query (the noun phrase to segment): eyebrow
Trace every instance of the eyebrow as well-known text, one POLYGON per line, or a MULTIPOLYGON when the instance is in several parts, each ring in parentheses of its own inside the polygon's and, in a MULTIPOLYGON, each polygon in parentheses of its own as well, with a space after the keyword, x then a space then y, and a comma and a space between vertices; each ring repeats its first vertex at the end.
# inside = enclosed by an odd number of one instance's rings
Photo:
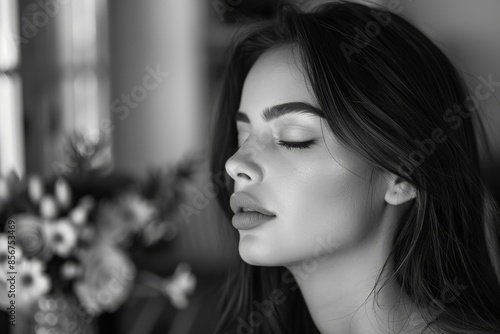
MULTIPOLYGON (((267 107, 263 110, 262 117, 266 122, 276 119, 284 115, 289 114, 297 113, 302 114, 312 114, 320 117, 324 117, 324 113, 319 109, 307 103, 303 102, 289 102, 285 103, 276 105, 269 107, 267 107)), ((248 117, 243 111, 238 111, 235 116, 235 121, 240 121, 246 123, 251 123, 248 117)))

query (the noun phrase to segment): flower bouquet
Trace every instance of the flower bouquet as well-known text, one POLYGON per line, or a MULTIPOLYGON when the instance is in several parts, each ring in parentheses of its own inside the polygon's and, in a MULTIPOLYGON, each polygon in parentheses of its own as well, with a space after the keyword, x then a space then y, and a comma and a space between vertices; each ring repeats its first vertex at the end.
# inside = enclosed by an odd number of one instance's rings
POLYGON ((12 326, 22 327, 16 314, 30 314, 35 333, 95 333, 94 318, 104 312, 113 312, 126 301, 134 284, 143 284, 155 289, 169 300, 177 309, 188 306, 188 295, 192 293, 196 284, 196 279, 187 263, 180 263, 171 277, 163 278, 149 272, 139 272, 128 251, 135 247, 150 247, 158 243, 172 242, 178 231, 175 224, 169 220, 182 195, 182 184, 188 179, 189 171, 186 165, 173 171, 152 173, 146 181, 141 183, 114 175, 101 176, 90 174, 68 178, 59 177, 47 182, 35 175, 21 179, 12 174, 0 179, 0 306, 9 313, 9 321, 12 326), (149 278, 146 282, 137 280, 139 276, 149 278))

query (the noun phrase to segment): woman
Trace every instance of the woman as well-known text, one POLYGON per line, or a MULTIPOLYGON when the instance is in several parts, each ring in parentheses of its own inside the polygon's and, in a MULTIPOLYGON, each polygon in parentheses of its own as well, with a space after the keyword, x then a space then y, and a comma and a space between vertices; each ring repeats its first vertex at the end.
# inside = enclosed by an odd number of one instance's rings
POLYGON ((220 204, 232 222, 232 233, 242 260, 240 271, 232 276, 221 304, 224 311, 216 333, 500 333, 500 279, 498 269, 498 208, 490 199, 479 174, 476 134, 481 127, 477 115, 478 99, 468 93, 457 71, 443 53, 424 35, 402 18, 388 11, 351 3, 327 3, 306 14, 292 4, 282 5, 275 19, 254 25, 235 40, 225 75, 213 143, 211 168, 214 179, 225 172, 229 175, 218 196, 220 204))

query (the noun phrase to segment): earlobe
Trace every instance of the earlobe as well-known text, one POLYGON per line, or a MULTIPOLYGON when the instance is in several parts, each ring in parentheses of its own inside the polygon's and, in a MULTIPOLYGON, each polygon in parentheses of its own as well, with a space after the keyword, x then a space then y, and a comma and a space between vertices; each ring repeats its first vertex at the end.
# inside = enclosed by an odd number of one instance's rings
POLYGON ((400 205, 409 201, 416 197, 416 191, 415 187, 411 184, 405 181, 399 177, 393 175, 388 178, 388 187, 385 196, 385 200, 388 204, 395 205, 400 205))

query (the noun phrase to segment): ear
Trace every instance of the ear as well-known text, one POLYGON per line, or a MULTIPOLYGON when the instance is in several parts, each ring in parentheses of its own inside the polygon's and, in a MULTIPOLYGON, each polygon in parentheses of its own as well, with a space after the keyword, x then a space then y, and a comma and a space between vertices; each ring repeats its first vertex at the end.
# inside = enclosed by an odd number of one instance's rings
POLYGON ((416 188, 411 184, 403 180, 399 177, 392 174, 387 178, 388 186, 385 196, 385 200, 388 204, 395 205, 400 205, 407 202, 416 197, 416 188))

